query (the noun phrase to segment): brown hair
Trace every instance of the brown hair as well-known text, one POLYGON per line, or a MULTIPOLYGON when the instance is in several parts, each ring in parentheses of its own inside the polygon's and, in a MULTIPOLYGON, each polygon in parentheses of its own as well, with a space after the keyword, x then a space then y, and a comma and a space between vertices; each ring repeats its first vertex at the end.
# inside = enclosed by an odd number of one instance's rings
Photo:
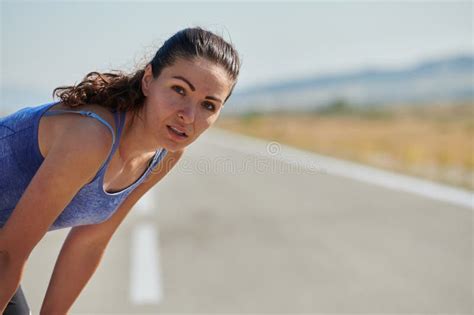
MULTIPOLYGON (((74 86, 63 86, 53 89, 53 97, 57 95, 66 106, 73 107, 88 104, 95 104, 120 111, 133 111, 133 118, 139 113, 144 104, 145 97, 142 91, 141 83, 145 71, 143 67, 131 74, 116 70, 111 70, 117 73, 107 73, 91 72, 86 75, 80 83, 74 86)), ((230 97, 237 81, 240 68, 240 58, 235 48, 221 37, 199 27, 182 29, 165 41, 148 64, 152 66, 153 77, 157 78, 163 69, 172 65, 179 58, 191 60, 195 58, 200 57, 216 63, 224 67, 233 82, 230 92, 224 102, 230 97)))

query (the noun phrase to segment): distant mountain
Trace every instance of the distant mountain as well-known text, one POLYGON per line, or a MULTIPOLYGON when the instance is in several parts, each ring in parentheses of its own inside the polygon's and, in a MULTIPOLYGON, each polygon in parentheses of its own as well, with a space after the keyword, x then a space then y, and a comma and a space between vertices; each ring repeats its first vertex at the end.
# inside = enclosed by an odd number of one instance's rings
POLYGON ((265 85, 241 91, 231 97, 225 110, 226 114, 242 113, 250 111, 258 111, 293 110, 302 111, 316 109, 336 100, 344 100, 352 105, 359 106, 373 105, 382 106, 386 104, 402 103, 406 102, 415 103, 424 103, 432 101, 474 100, 474 55, 460 55, 454 57, 424 62, 416 66, 400 70, 368 69, 361 71, 305 78, 265 85))
MULTIPOLYGON (((434 101, 474 100, 474 56, 465 54, 443 59, 426 61, 415 66, 400 70, 372 69, 328 75, 320 75, 288 81, 278 82, 240 91, 235 91, 222 113, 223 115, 259 111, 264 112, 281 110, 304 111, 317 109, 337 100, 343 100, 351 105, 358 106, 375 105, 380 106, 397 103, 423 103, 434 101)), ((26 106, 33 106, 52 101, 51 90, 41 90, 9 87, 1 86, 0 91, 0 116, 4 115, 26 106)))

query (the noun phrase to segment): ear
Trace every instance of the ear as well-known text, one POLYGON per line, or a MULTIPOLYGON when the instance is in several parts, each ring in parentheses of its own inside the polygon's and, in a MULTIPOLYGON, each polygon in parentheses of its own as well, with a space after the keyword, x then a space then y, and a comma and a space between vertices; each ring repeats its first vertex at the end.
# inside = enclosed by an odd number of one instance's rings
POLYGON ((153 76, 151 64, 148 64, 145 69, 145 71, 142 80, 142 91, 145 96, 148 96, 150 88, 151 83, 153 80, 153 76))

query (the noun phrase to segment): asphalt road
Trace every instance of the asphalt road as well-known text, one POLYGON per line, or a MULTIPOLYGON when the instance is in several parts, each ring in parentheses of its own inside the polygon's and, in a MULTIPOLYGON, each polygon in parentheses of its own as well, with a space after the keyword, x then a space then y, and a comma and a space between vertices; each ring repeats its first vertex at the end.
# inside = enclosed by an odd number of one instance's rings
MULTIPOLYGON (((472 207, 334 174, 331 169, 306 164, 289 164, 275 157, 284 153, 286 147, 264 142, 250 144, 246 138, 233 137, 215 130, 211 130, 189 148, 180 164, 137 205, 115 235, 99 268, 73 307, 71 314, 131 314, 212 313, 216 314, 281 313, 385 314, 418 313, 468 314, 473 312, 473 211, 472 207), (142 250, 137 250, 137 243, 147 243, 142 250)), ((33 252, 27 266, 22 285, 34 314, 38 313, 55 261, 68 230, 49 232, 33 252)))

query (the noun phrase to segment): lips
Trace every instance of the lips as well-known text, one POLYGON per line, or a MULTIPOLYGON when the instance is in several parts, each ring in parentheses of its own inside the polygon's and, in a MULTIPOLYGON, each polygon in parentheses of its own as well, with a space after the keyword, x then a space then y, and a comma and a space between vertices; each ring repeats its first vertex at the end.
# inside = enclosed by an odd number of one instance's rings
POLYGON ((167 125, 167 129, 173 134, 179 137, 183 138, 187 138, 188 136, 184 130, 178 127, 167 125))

